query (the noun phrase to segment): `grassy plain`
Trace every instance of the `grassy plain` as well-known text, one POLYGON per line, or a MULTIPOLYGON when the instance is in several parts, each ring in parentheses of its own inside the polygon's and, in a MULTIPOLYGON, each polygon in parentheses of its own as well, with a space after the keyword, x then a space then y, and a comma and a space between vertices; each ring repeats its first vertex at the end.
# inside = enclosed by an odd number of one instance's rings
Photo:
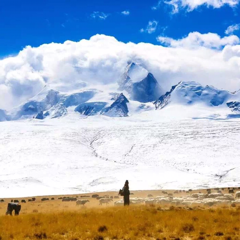
MULTIPOLYGON (((5 216, 6 206, 10 199, 5 199, 5 203, 0 203, 0 240, 8 240, 15 239, 19 240, 40 239, 67 240, 90 239, 96 240, 111 239, 180 239, 184 240, 197 239, 213 239, 240 240, 240 205, 226 205, 210 207, 202 206, 174 206, 170 204, 162 205, 143 205, 126 207, 109 205, 104 206, 100 206, 98 200, 85 196, 78 196, 91 201, 84 206, 76 206, 76 202, 62 202, 59 196, 55 196, 53 201, 50 196, 48 201, 41 202, 41 198, 38 196, 35 202, 21 203, 22 209, 19 216, 5 216)), ((150 193, 156 196, 161 192, 140 191, 134 193, 134 196, 146 196, 150 193)), ((108 193, 116 196, 116 193, 108 193)))

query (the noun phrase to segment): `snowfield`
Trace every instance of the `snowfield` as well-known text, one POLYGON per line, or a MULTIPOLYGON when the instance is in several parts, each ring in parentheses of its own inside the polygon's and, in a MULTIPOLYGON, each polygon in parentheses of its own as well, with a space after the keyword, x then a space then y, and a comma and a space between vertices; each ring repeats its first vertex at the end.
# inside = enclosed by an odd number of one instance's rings
POLYGON ((137 119, 133 117, 125 118, 109 118, 104 116, 84 117, 76 113, 70 114, 65 118, 40 120, 36 119, 6 122, 0 122, 0 197, 15 197, 41 195, 70 194, 110 190, 117 191, 121 188, 127 178, 130 182, 130 189, 134 190, 155 189, 180 189, 240 186, 240 119, 217 120, 201 119, 170 119, 166 120, 163 116, 167 111, 155 111, 155 116, 148 119, 147 112, 137 119))

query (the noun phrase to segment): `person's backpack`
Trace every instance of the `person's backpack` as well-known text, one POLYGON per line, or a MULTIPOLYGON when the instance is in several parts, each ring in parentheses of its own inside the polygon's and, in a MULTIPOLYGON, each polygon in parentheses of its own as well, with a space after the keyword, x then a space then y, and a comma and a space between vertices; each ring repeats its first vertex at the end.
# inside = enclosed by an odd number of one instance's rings
POLYGON ((119 195, 122 196, 123 196, 123 190, 121 188, 119 191, 119 195))

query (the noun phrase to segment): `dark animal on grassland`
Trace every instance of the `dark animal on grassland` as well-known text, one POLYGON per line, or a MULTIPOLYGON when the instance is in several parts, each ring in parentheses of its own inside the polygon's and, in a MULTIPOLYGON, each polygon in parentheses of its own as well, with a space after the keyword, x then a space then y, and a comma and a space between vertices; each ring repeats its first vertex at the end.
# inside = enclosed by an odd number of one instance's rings
POLYGON ((24 200, 21 200, 22 203, 26 203, 26 200, 22 199, 24 200))
POLYGON ((48 198, 42 198, 41 201, 48 201, 50 199, 48 198))
POLYGON ((88 200, 78 200, 77 202, 76 200, 76 205, 83 205, 83 206, 88 202, 90 201, 88 200))
POLYGON ((96 198, 100 196, 98 194, 94 194, 93 196, 92 194, 92 198, 96 198))
POLYGON ((8 214, 12 215, 13 209, 15 211, 15 215, 19 215, 21 209, 21 205, 20 205, 17 203, 8 203, 6 214, 7 216, 8 214))
POLYGON ((73 197, 65 197, 61 200, 64 201, 77 201, 77 198, 73 197))

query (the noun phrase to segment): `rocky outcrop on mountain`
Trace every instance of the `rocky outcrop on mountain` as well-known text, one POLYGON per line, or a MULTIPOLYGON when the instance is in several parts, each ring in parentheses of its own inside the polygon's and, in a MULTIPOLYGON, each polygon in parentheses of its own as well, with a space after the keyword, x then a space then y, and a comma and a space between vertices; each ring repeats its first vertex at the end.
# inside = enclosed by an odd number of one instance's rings
POLYGON ((61 94, 57 91, 53 90, 48 90, 50 91, 44 91, 40 93, 31 100, 20 107, 16 114, 15 114, 13 118, 16 119, 30 117, 34 116, 38 119, 42 119, 48 117, 53 118, 57 118, 63 116, 67 114, 67 108, 72 106, 76 106, 87 101, 93 97, 95 93, 94 91, 85 91, 68 95, 61 94))
POLYGON ((240 112, 240 102, 234 101, 230 102, 228 102, 227 105, 233 112, 240 112))
POLYGON ((113 103, 108 107, 104 109, 103 109, 101 114, 104 115, 111 117, 127 117, 128 115, 129 110, 128 109, 127 103, 129 103, 128 99, 121 93, 113 103))
POLYGON ((119 89, 127 91, 129 94, 131 99, 136 101, 143 102, 150 102, 156 100, 161 94, 161 90, 158 82, 150 72, 149 72, 143 67, 139 65, 132 62, 130 63, 129 63, 124 74, 122 78, 119 82, 119 89))
POLYGON ((173 86, 172 86, 171 90, 168 92, 167 92, 163 95, 156 101, 154 102, 155 108, 156 109, 161 109, 165 107, 169 102, 171 97, 171 94, 177 86, 177 85, 173 86))
POLYGON ((89 102, 87 103, 83 103, 79 105, 75 108, 75 111, 80 113, 80 114, 88 116, 92 116, 98 114, 103 110, 107 103, 103 102, 89 102))
POLYGON ((39 112, 35 118, 41 120, 43 120, 45 117, 43 113, 43 111, 39 112))

